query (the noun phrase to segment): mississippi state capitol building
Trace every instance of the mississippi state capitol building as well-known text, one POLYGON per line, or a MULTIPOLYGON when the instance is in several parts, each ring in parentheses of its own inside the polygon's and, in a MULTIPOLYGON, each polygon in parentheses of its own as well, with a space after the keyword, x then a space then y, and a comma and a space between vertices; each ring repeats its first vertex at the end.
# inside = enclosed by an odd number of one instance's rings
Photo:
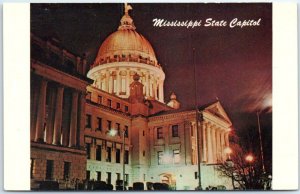
POLYGON ((218 100, 199 106, 198 110, 201 117, 198 121, 199 127, 196 127, 196 109, 181 109, 175 94, 171 95, 169 100, 165 103, 164 88, 165 73, 157 58, 151 45, 145 37, 137 32, 133 20, 129 14, 127 5, 117 30, 108 36, 101 46, 93 63, 88 65, 85 56, 77 56, 59 46, 59 41, 55 39, 43 39, 31 33, 31 120, 30 124, 31 144, 31 185, 33 189, 38 181, 49 180, 58 180, 60 189, 64 187, 68 181, 76 179, 81 181, 85 179, 103 181, 115 185, 117 180, 122 180, 123 161, 125 165, 125 180, 127 186, 131 186, 135 182, 162 182, 167 183, 177 190, 194 190, 198 185, 198 165, 200 161, 202 188, 221 185, 231 188, 231 181, 219 175, 215 167, 226 160, 229 156, 223 151, 230 145, 229 136, 232 124, 221 104, 218 100), (201 154, 198 162, 198 144, 201 154), (123 135, 125 145, 123 148, 123 135), (196 129, 198 129, 199 139, 196 129))

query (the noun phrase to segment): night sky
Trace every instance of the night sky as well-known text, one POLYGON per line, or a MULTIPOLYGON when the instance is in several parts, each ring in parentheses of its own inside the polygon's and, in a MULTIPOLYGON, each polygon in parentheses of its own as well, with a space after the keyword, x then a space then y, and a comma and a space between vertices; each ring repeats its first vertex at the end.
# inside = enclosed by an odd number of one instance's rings
MULTIPOLYGON (((130 4, 134 8, 129 13, 133 19, 138 32, 148 39, 154 49, 156 56, 166 75, 164 90, 166 103, 169 99, 169 95, 174 91, 183 108, 194 107, 193 56, 193 48, 195 48, 195 55, 194 59, 196 67, 198 97, 197 101, 199 105, 206 104, 218 98, 231 119, 237 131, 257 131, 256 110, 262 111, 261 117, 263 136, 267 158, 271 157, 272 117, 272 13, 272 3, 234 4, 197 4, 193 3, 179 4, 130 4), (252 27, 203 27, 204 22, 208 18, 230 21, 236 17, 240 20, 261 19, 260 26, 252 27), (161 18, 169 21, 202 20, 202 26, 193 28, 179 27, 153 27, 153 18, 161 18)), ((31 32, 40 37, 52 36, 58 38, 66 49, 78 55, 87 54, 89 63, 92 64, 100 46, 107 36, 117 30, 120 20, 123 15, 123 4, 31 4, 31 32)))

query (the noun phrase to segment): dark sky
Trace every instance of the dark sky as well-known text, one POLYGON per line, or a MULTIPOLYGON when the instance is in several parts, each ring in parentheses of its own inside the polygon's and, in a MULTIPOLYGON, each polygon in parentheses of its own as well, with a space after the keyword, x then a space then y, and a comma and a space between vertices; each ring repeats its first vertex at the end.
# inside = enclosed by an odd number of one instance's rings
MULTIPOLYGON (((205 4, 188 3, 184 4, 167 4, 130 4, 134 8, 130 12, 138 32, 148 39, 155 51, 157 59, 162 66, 166 75, 165 86, 165 101, 169 100, 170 93, 174 91, 183 107, 192 107, 194 102, 193 62, 192 51, 195 47, 195 57, 198 91, 198 104, 206 104, 218 98, 233 121, 235 128, 247 130, 252 127, 257 128, 255 110, 264 110, 262 117, 263 129, 271 139, 272 117, 272 98, 272 3, 234 4, 215 4, 211 3, 205 4), (167 20, 200 20, 204 21, 208 18, 230 21, 236 17, 240 20, 261 19, 260 26, 252 27, 235 28, 223 27, 195 27, 194 29, 182 27, 154 27, 152 21, 155 17, 167 20)), ((40 37, 54 36, 60 39, 62 44, 66 49, 78 54, 87 53, 91 65, 101 44, 109 34, 117 30, 121 18, 123 14, 123 4, 31 4, 31 31, 40 37)))

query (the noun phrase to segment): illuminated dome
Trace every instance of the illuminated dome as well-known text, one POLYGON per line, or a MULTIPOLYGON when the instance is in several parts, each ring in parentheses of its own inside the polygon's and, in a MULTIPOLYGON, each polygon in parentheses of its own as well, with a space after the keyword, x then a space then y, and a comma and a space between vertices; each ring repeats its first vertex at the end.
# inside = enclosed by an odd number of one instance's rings
POLYGON ((94 62, 90 67, 90 69, 87 75, 89 78, 94 80, 93 86, 97 88, 120 97, 123 98, 128 98, 130 93, 130 85, 133 81, 135 73, 140 77, 140 81, 143 85, 143 94, 146 99, 153 100, 157 100, 164 103, 164 93, 163 88, 165 76, 161 66, 156 59, 155 53, 150 43, 142 35, 138 33, 131 17, 128 12, 132 7, 126 4, 125 7, 125 13, 121 19, 118 30, 107 37, 100 47, 96 58, 94 62))
POLYGON ((111 34, 102 44, 98 52, 97 56, 93 65, 93 67, 99 65, 115 60, 120 61, 128 60, 131 61, 139 61, 154 66, 158 66, 156 57, 153 49, 151 45, 147 39, 143 36, 137 32, 132 19, 126 11, 120 22, 120 25, 117 31, 111 34))

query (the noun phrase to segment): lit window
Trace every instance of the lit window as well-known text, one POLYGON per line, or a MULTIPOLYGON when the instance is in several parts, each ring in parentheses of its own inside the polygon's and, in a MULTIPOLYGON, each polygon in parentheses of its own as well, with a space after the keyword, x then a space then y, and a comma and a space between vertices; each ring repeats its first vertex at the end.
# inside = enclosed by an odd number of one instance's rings
POLYGON ((158 165, 163 164, 163 152, 162 151, 158 151, 157 153, 158 159, 158 165))
POLYGON ((172 137, 178 137, 179 136, 178 133, 178 125, 173 125, 172 128, 172 137))
POLYGON ((157 139, 163 139, 163 129, 164 128, 161 127, 157 128, 157 139))
POLYGON ((174 163, 177 164, 180 162, 180 150, 173 150, 173 155, 174 163))

